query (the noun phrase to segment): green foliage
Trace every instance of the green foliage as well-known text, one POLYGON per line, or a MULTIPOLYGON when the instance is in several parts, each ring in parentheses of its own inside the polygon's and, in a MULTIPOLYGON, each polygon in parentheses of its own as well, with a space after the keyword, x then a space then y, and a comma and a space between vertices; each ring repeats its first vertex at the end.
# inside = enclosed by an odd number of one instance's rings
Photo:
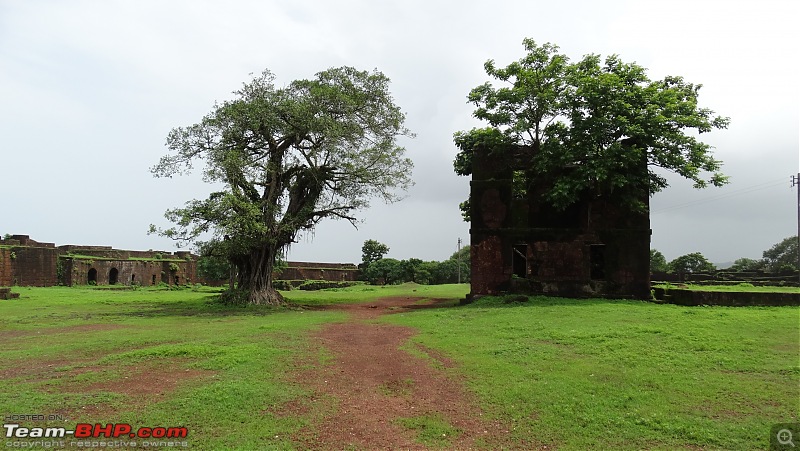
POLYGON ((792 236, 784 239, 767 250, 763 252, 764 261, 766 268, 773 272, 797 270, 798 258, 798 240, 797 236, 792 236))
POLYGON ((201 255, 197 263, 197 275, 207 280, 215 280, 213 281, 227 280, 230 276, 231 265, 225 257, 210 255, 201 255))
POLYGON ((439 262, 435 261, 425 261, 415 258, 404 260, 398 260, 390 258, 383 258, 376 260, 368 266, 362 266, 362 278, 372 284, 392 284, 408 282, 423 284, 451 284, 459 282, 459 270, 461 282, 470 282, 470 248, 467 244, 460 252, 456 252, 447 260, 439 262))
POLYGON ((422 283, 426 284, 429 276, 428 272, 423 267, 423 260, 416 258, 412 258, 400 261, 398 267, 399 274, 398 279, 399 282, 407 282, 422 283))
POLYGON ((402 271, 400 265, 400 261, 392 258, 381 258, 368 266, 363 272, 363 276, 369 283, 374 284, 382 283, 387 284, 400 283, 403 279, 402 271))
POLYGON ((178 271, 179 270, 179 266, 175 263, 169 263, 169 268, 170 272, 174 273, 178 271))
POLYGON ((211 234, 211 239, 237 269, 238 285, 250 291, 251 302, 274 302, 278 295, 269 284, 275 261, 282 250, 297 239, 298 234, 311 230, 324 218, 343 219, 356 223, 355 212, 366 208, 374 196, 390 203, 400 199, 397 190, 406 190, 412 183, 410 177, 412 162, 404 157, 405 149, 396 144, 399 136, 414 136, 404 126, 405 116, 394 102, 388 88, 390 80, 380 72, 359 71, 349 66, 321 71, 311 80, 296 80, 283 87, 275 87, 273 74, 266 70, 236 92, 236 98, 216 105, 198 124, 172 129, 167 139, 170 152, 151 170, 156 177, 169 177, 187 172, 198 162, 205 162, 204 180, 223 186, 204 200, 189 200, 184 207, 167 211, 166 216, 176 226, 163 230, 151 225, 150 231, 184 242, 193 241, 203 235, 211 234))
POLYGON ((727 269, 730 271, 750 271, 763 269, 765 264, 763 260, 756 260, 748 258, 740 258, 735 260, 732 266, 727 269))
POLYGON ((345 281, 335 281, 313 280, 308 280, 301 284, 297 289, 309 291, 328 289, 346 288, 355 284, 355 282, 345 281))
POLYGON ((386 245, 370 238, 364 242, 362 246, 362 268, 368 267, 371 263, 380 259, 389 252, 390 248, 386 245))
POLYGON ((722 186, 728 179, 719 172, 721 163, 712 156, 711 148, 694 135, 728 127, 729 119, 716 115, 711 110, 698 107, 698 93, 701 86, 686 82, 683 78, 671 76, 655 81, 649 79, 644 68, 634 63, 624 63, 616 54, 601 60, 599 55, 590 54, 574 64, 552 44, 537 45, 531 38, 522 41, 528 55, 504 68, 497 67, 492 59, 483 66, 488 75, 503 85, 497 88, 488 82, 473 89, 468 96, 469 102, 475 105, 474 117, 487 121, 490 127, 455 133, 455 143, 460 150, 454 162, 456 173, 468 176, 474 151, 505 152, 509 145, 530 148, 532 156, 527 170, 539 177, 544 175, 554 178, 544 197, 557 208, 565 208, 578 200, 582 193, 589 191, 596 194, 614 193, 634 207, 644 208, 640 193, 655 193, 669 186, 666 179, 650 168, 659 167, 688 178, 699 188, 709 185, 722 186))
POLYGON ((219 299, 222 303, 226 305, 237 306, 241 306, 245 305, 249 303, 249 291, 237 288, 232 289, 227 289, 220 294, 219 299))
POLYGON ((695 252, 678 257, 669 263, 670 272, 683 273, 710 272, 716 269, 714 265, 710 262, 699 252, 695 252))
POLYGON ((459 204, 459 210, 461 211, 462 219, 466 222, 470 222, 471 220, 471 213, 470 211, 471 207, 471 203, 469 199, 468 199, 460 203, 459 204))
POLYGON ((56 269, 57 281, 59 285, 66 285, 66 269, 62 259, 57 257, 56 262, 56 269))
POLYGON ((650 272, 668 272, 669 266, 664 256, 660 251, 651 248, 650 253, 650 272))
POLYGON ((488 149, 491 151, 501 151, 507 146, 512 145, 514 141, 508 136, 495 128, 488 127, 480 129, 473 129, 469 131, 454 133, 454 142, 461 151, 456 156, 454 162, 454 170, 459 175, 466 176, 472 174, 472 163, 474 152, 483 149, 488 149))
POLYGON ((12 251, 9 256, 11 260, 15 260, 17 256, 15 252, 13 251, 12 251))

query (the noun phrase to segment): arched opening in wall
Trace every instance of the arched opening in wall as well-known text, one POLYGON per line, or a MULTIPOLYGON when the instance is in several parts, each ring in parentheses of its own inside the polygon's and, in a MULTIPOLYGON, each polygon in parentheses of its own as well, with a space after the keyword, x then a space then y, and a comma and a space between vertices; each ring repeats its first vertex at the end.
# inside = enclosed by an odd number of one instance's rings
POLYGON ((179 285, 179 280, 180 280, 179 276, 175 275, 177 276, 174 276, 175 285, 179 285))
POLYGON ((112 285, 116 284, 118 281, 118 274, 119 272, 117 268, 112 268, 109 272, 109 284, 112 285))
POLYGON ((157 283, 157 277, 154 273, 152 276, 152 281, 151 283, 154 287, 157 283))
POLYGON ((130 282, 132 286, 134 284, 136 280, 136 276, 135 274, 131 274, 131 277, 130 282))
POLYGON ((512 266, 513 274, 518 277, 523 278, 527 277, 528 270, 527 265, 527 254, 528 244, 518 244, 513 246, 512 251, 512 266))
POLYGON ((90 268, 87 275, 87 283, 91 285, 96 285, 97 281, 97 270, 94 268, 90 268))
POLYGON ((590 276, 592 280, 605 280, 605 245, 590 245, 590 276))

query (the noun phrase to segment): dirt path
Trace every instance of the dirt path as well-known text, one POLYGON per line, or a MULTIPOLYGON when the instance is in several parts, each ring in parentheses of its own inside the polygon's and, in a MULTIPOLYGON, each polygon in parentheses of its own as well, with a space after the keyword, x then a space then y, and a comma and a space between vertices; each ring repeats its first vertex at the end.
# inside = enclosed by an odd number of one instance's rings
MULTIPOLYGON (((448 375, 446 368, 453 367, 453 362, 431 350, 406 343, 418 332, 411 328, 369 321, 385 314, 414 308, 435 307, 440 301, 427 301, 421 306, 418 298, 385 298, 368 304, 334 306, 329 308, 347 311, 350 317, 346 322, 330 324, 314 335, 312 345, 324 347, 333 358, 327 366, 301 371, 295 380, 314 391, 314 403, 327 406, 319 421, 297 438, 301 446, 311 449, 428 449, 418 436, 420 430, 402 426, 397 419, 415 417, 438 418, 452 426, 451 436, 428 438, 428 443, 432 448, 464 449, 509 447, 507 426, 484 420, 481 411, 458 379, 448 375), (400 349, 405 343, 424 355, 418 356, 400 349)), ((307 410, 309 405, 287 407, 307 410)))

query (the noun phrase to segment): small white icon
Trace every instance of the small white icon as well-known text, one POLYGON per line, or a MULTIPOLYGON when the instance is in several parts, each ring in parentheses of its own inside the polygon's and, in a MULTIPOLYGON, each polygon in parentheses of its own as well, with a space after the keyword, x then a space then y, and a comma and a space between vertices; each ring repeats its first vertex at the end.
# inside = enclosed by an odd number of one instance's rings
POLYGON ((793 436, 791 431, 787 429, 782 429, 777 432, 777 440, 780 445, 791 445, 794 449, 795 445, 792 440, 793 436))

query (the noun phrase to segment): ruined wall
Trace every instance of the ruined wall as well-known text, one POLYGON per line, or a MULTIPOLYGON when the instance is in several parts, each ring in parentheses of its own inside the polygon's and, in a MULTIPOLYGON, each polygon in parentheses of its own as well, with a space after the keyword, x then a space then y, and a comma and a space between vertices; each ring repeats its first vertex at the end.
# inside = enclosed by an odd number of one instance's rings
POLYGON ((61 283, 68 286, 89 284, 106 285, 114 284, 152 286, 162 282, 170 285, 196 283, 198 279, 196 273, 196 257, 189 252, 183 251, 172 253, 164 251, 137 251, 114 249, 108 246, 59 245, 61 263, 64 269, 61 283))
POLYGON ((65 278, 63 282, 67 286, 92 284, 101 285, 129 285, 136 284, 144 286, 153 286, 163 282, 171 285, 196 283, 197 279, 196 272, 196 261, 192 260, 154 260, 150 261, 140 260, 80 259, 63 256, 60 259, 64 269, 65 278))
POLYGON ((12 286, 14 278, 13 275, 13 270, 11 258, 11 248, 0 248, 0 286, 12 286))
POLYGON ((53 243, 41 243, 31 240, 27 235, 15 235, 7 240, 0 240, 0 286, 51 286, 57 284, 57 267, 56 263, 58 252, 53 243))
MULTIPOLYGON (((203 283, 219 285, 226 284, 228 280, 220 281, 204 281, 197 276, 197 257, 187 251, 170 252, 154 250, 143 251, 121 250, 106 246, 64 245, 56 247, 53 243, 40 243, 24 235, 14 235, 9 240, 0 239, 0 286, 20 285, 25 286, 84 285, 88 284, 107 285, 111 284, 152 286, 163 282, 171 285, 180 284, 203 283)), ((333 263, 289 262, 287 268, 277 275, 277 279, 298 280, 355 281, 359 276, 358 268, 352 264, 333 263)))
POLYGON ((288 267, 276 274, 276 280, 315 280, 338 281, 357 281, 360 273, 357 266, 353 264, 331 263, 297 262, 287 262, 288 267))
POLYGON ((672 288, 668 290, 658 287, 654 289, 656 299, 668 303, 687 306, 716 305, 729 306, 800 306, 800 293, 742 292, 710 291, 698 291, 672 288))
MULTIPOLYGON (((586 195, 573 205, 563 210, 556 210, 545 201, 544 192, 551 181, 544 177, 531 178, 523 192, 515 192, 515 169, 524 168, 531 149, 513 146, 497 151, 479 150, 474 153, 470 198, 472 278, 471 296, 506 292, 518 292, 576 297, 603 296, 649 298, 649 255, 650 233, 648 213, 634 211, 612 196, 586 195)), ((650 198, 643 192, 640 200, 646 204, 650 198)))

